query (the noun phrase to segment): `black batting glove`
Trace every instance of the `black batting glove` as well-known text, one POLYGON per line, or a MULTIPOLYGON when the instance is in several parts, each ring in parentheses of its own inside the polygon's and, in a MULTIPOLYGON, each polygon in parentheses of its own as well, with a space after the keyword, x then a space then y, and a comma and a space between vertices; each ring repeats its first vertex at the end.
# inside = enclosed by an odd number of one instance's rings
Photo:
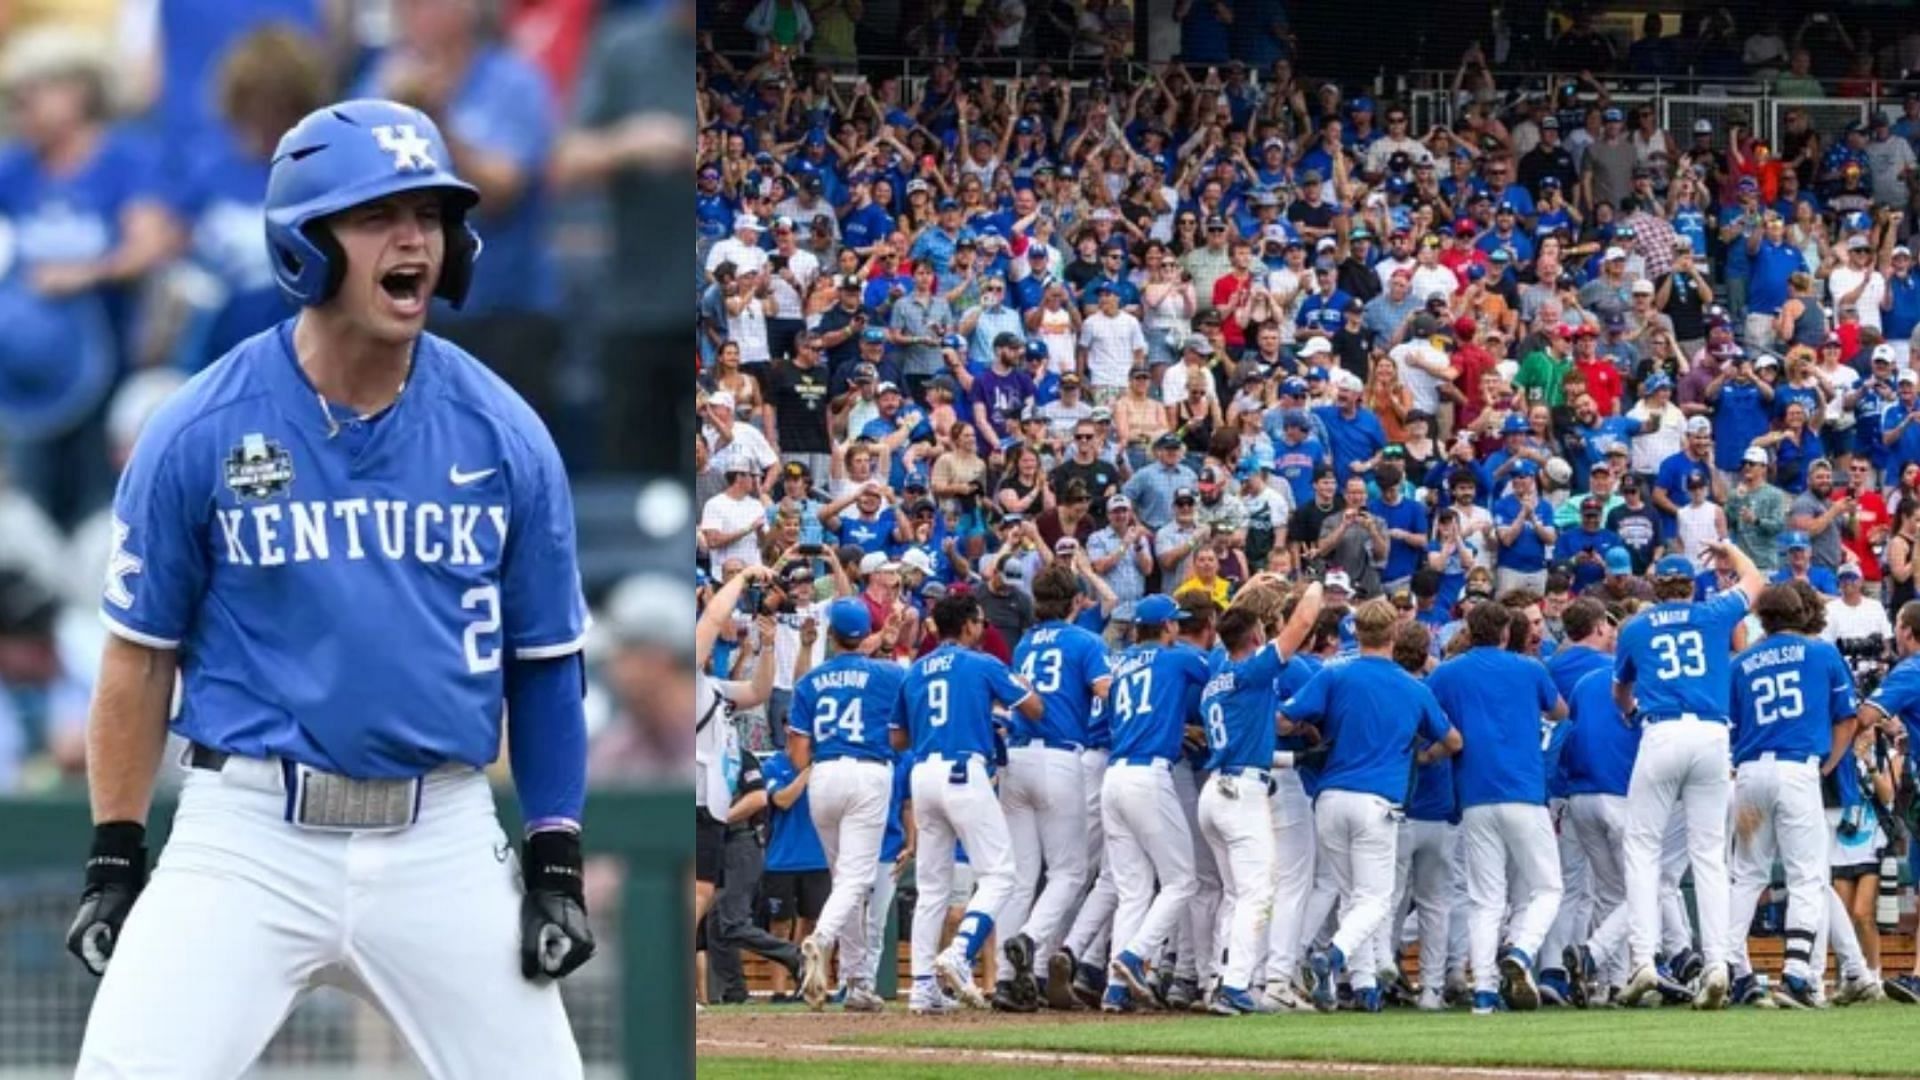
POLYGON ((588 923, 584 901, 581 846, 579 834, 559 829, 535 832, 525 842, 522 859, 526 890, 521 909, 521 963, 523 976, 530 980, 563 978, 587 962, 597 948, 588 923))
POLYGON ((112 956, 124 922, 147 879, 148 858, 144 826, 130 822, 112 822, 95 826, 94 838, 85 873, 86 884, 79 909, 67 935, 67 948, 96 976, 103 975, 112 956))

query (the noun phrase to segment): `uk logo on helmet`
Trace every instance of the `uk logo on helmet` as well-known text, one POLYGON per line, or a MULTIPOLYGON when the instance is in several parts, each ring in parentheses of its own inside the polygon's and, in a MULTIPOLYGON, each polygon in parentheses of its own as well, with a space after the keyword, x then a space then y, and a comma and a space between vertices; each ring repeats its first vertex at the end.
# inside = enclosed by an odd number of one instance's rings
POLYGON ((404 172, 429 172, 437 169, 437 164, 431 155, 432 144, 429 140, 419 135, 413 125, 409 124, 375 126, 370 130, 381 149, 393 155, 395 171, 404 172))

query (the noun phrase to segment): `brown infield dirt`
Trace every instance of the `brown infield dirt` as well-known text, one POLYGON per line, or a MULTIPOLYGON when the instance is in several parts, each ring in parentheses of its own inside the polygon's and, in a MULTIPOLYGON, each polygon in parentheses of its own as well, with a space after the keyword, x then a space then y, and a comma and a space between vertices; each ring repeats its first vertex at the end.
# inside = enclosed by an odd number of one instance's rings
MULTIPOLYGON (((884 1014, 732 1012, 722 1008, 699 1015, 696 1021, 697 1054, 701 1057, 727 1056, 792 1060, 846 1060, 996 1065, 1006 1068, 1069 1067, 1164 1076, 1327 1077, 1410 1080, 1708 1080, 1782 1080, 1777 1074, 1701 1074, 1639 1070, 1621 1071, 1532 1067, 1424 1066, 1419 1065, 1268 1060, 1151 1055, 853 1045, 847 1040, 861 1036, 972 1027, 1000 1027, 1061 1023, 1062 1016, 1044 1013, 1028 1016, 966 1011, 942 1017, 915 1017, 896 1009, 884 1014)), ((1079 1013, 1079 1023, 1128 1022, 1079 1013)))

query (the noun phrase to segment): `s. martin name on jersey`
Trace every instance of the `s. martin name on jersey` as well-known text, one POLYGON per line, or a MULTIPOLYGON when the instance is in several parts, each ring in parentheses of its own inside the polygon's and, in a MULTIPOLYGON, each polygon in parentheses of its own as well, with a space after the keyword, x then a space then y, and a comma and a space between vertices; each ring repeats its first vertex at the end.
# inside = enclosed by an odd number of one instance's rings
POLYGON ((271 503, 215 510, 228 565, 268 567, 338 559, 351 561, 378 558, 460 566, 482 566, 496 561, 505 547, 508 525, 507 508, 499 505, 358 498, 271 503))

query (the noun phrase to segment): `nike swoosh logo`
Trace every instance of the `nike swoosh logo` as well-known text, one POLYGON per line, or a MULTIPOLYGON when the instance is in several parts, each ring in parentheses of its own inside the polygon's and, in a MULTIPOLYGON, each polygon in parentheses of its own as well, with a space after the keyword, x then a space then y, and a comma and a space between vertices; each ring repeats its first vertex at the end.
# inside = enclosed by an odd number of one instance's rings
POLYGON ((469 472, 461 472, 457 465, 450 468, 449 477, 450 482, 456 486, 465 486, 493 475, 498 469, 490 468, 469 472))

